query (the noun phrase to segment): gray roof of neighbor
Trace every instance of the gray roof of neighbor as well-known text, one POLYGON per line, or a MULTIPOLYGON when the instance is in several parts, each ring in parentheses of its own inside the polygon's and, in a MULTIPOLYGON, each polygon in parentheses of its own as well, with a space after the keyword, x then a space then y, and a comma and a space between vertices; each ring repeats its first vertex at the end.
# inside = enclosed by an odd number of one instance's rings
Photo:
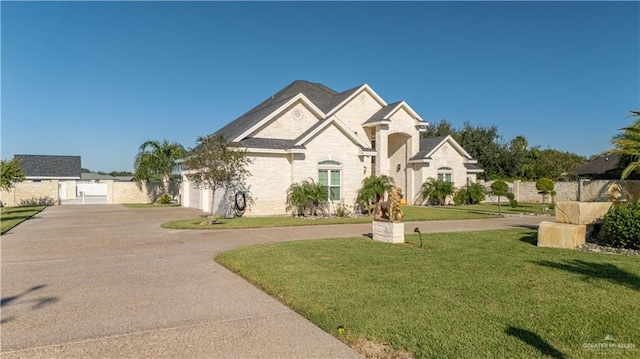
POLYGON ((581 166, 575 169, 575 174, 579 176, 587 176, 591 175, 598 176, 602 176, 611 175, 612 178, 619 177, 622 171, 623 167, 620 162, 620 157, 616 154, 611 153, 600 156, 596 159, 581 166))
POLYGON ((63 178, 75 178, 80 179, 82 175, 81 164, 81 156, 75 156, 41 155, 28 155, 18 154, 13 157, 20 160, 22 164, 22 169, 26 177, 40 177, 63 178))
POLYGON ((116 177, 106 174, 101 174, 89 172, 87 172, 81 174, 81 179, 84 180, 114 180, 117 178, 116 177))

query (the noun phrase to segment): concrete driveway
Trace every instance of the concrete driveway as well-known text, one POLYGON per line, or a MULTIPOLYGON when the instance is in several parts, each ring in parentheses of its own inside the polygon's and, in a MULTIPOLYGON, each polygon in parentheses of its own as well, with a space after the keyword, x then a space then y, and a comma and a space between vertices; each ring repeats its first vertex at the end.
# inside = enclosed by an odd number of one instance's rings
MULTIPOLYGON (((215 253, 244 245, 286 240, 357 236, 371 231, 371 225, 349 225, 268 229, 201 231, 162 230, 160 223, 170 220, 193 218, 202 212, 181 208, 131 209, 116 205, 52 206, 4 235, 1 242, 2 278, 1 349, 3 358, 49 358, 53 357, 108 358, 355 358, 358 354, 296 313, 213 261, 215 253)), ((445 231, 534 226, 543 219, 538 217, 508 219, 406 223, 408 232, 418 225, 423 233, 445 231)))

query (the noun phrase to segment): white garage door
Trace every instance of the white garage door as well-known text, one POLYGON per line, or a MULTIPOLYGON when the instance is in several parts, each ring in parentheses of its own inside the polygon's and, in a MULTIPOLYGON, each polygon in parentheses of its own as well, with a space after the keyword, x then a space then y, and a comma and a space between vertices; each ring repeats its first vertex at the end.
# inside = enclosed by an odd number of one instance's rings
POLYGON ((192 208, 202 209, 201 196, 201 189, 200 189, 193 183, 189 183, 189 207, 192 208))

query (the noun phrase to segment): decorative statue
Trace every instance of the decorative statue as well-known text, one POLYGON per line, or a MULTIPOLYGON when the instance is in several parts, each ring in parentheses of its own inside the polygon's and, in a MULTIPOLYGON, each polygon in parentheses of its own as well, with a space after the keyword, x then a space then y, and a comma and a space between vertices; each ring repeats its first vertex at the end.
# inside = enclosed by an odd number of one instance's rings
POLYGON ((385 219, 394 222, 403 220, 403 213, 400 207, 401 201, 401 189, 395 186, 390 190, 387 201, 383 201, 382 197, 377 203, 374 213, 376 218, 381 219, 385 219))

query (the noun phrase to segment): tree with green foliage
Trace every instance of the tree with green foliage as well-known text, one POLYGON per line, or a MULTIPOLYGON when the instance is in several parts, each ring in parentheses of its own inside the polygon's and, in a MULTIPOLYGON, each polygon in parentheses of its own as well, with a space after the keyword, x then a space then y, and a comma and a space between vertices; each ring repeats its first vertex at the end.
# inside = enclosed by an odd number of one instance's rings
POLYGON ((362 186, 358 191, 356 201, 356 203, 363 207, 370 215, 373 215, 373 210, 376 204, 384 195, 384 193, 390 191, 393 186, 394 182, 393 178, 385 175, 378 176, 372 175, 362 180, 362 186))
POLYGON ((497 196, 498 197, 498 201, 499 215, 501 215, 501 197, 507 197, 509 194, 508 190, 509 190, 508 184, 505 182, 501 180, 497 180, 491 184, 491 188, 492 194, 497 196))
POLYGON ((445 206, 446 202, 446 198, 454 193, 453 183, 442 179, 438 179, 430 178, 421 186, 421 194, 422 198, 432 204, 437 204, 445 206))
POLYGON ((519 135, 510 140, 506 141, 501 137, 496 126, 475 126, 466 121, 461 129, 453 128, 452 124, 443 119, 442 121, 433 123, 421 136, 426 137, 431 137, 451 135, 472 157, 478 160, 478 166, 485 170, 477 177, 491 180, 495 179, 516 178, 532 180, 543 177, 548 177, 554 180, 568 180, 573 179, 572 170, 585 163, 586 159, 573 153, 550 149, 542 150, 538 147, 529 149, 528 141, 523 135, 519 135))
POLYGON ((140 187, 143 182, 149 182, 155 176, 159 176, 163 184, 163 195, 169 195, 170 176, 179 169, 179 164, 176 162, 184 156, 186 152, 183 146, 176 142, 170 142, 164 139, 162 142, 154 141, 146 141, 139 147, 139 151, 135 158, 134 166, 135 170, 134 179, 140 187))
POLYGON ((442 121, 432 123, 428 127, 427 125, 426 131, 422 133, 422 137, 437 137, 450 135, 454 138, 457 132, 453 127, 451 123, 445 119, 440 120, 442 121))
POLYGON ((0 170, 1 174, 0 187, 1 190, 8 191, 12 189, 17 183, 24 181, 25 177, 21 164, 20 159, 15 158, 10 161, 4 160, 0 160, 0 170))
POLYGON ((528 153, 522 166, 522 178, 533 180, 546 177, 556 181, 565 181, 573 179, 572 170, 580 166, 586 162, 586 158, 573 153, 560 151, 551 149, 542 150, 538 147, 534 147, 528 153))
POLYGON ((183 165, 186 170, 185 175, 188 179, 200 187, 211 189, 212 193, 211 200, 209 223, 212 224, 216 221, 216 211, 214 207, 215 201, 215 194, 217 189, 231 187, 238 188, 242 186, 247 177, 251 175, 247 167, 253 162, 247 156, 246 150, 239 149, 237 144, 228 142, 223 135, 209 135, 197 138, 197 146, 186 155, 183 165))
POLYGON ((328 190, 327 186, 316 182, 310 178, 299 183, 295 183, 288 187, 286 201, 288 210, 292 210, 294 209, 299 213, 301 209, 304 217, 317 216, 317 211, 328 203, 328 190))
POLYGON ((545 207, 545 202, 546 196, 550 194, 554 195, 554 183, 551 179, 543 177, 539 179, 536 183, 536 188, 542 196, 542 206, 543 212, 546 208, 545 207))
POLYGON ((616 147, 613 152, 621 156, 622 161, 627 164, 621 175, 621 179, 627 179, 633 172, 640 173, 640 111, 630 111, 629 117, 636 117, 636 119, 632 125, 621 129, 622 133, 615 136, 611 141, 616 147))

